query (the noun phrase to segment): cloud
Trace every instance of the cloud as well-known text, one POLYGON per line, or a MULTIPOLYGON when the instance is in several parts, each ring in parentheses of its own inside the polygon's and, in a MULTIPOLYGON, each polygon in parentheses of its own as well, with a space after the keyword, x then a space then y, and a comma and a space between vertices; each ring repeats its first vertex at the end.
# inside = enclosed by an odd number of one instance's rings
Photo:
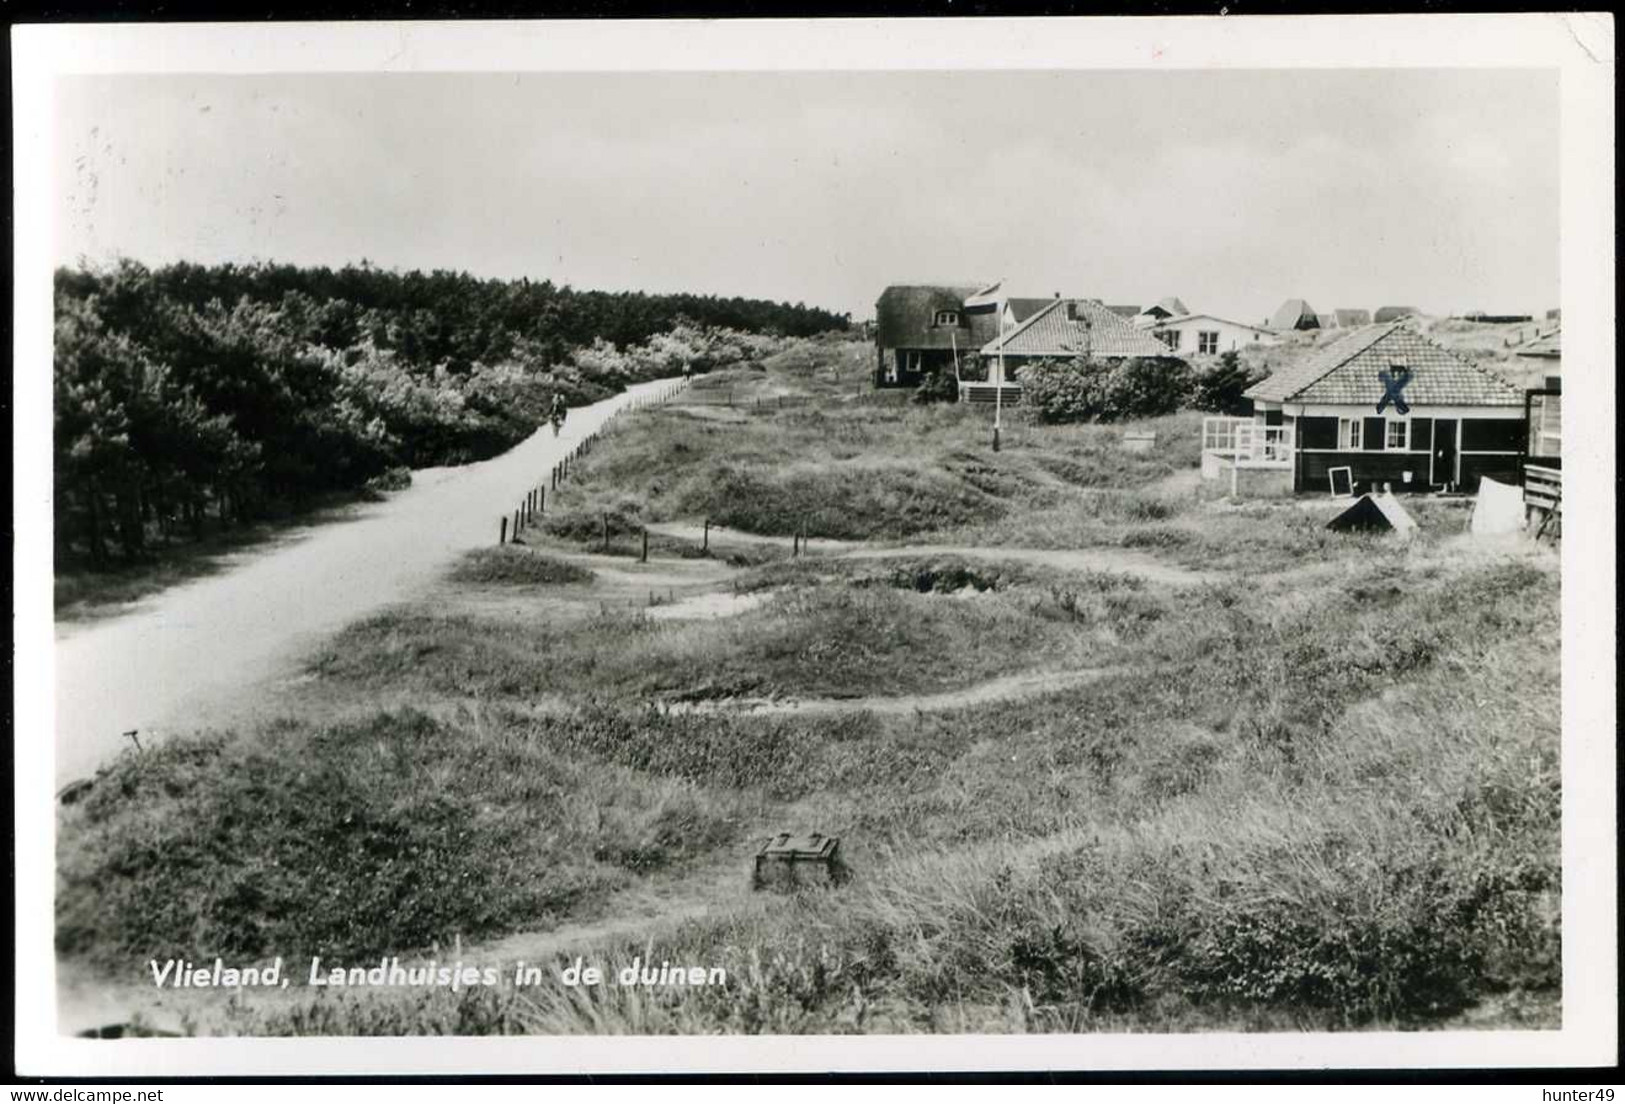
POLYGON ((1060 291, 1134 302, 1177 293, 1194 306, 1254 319, 1296 294, 1324 309, 1397 301, 1507 309, 1557 301, 1556 79, 1540 71, 1334 71, 1255 72, 584 74, 73 78, 60 85, 59 256, 128 254, 151 261, 268 258, 333 265, 366 257, 380 264, 553 278, 584 286, 678 288, 807 300, 864 315, 886 282, 1007 277, 1012 287, 1042 295, 1060 291))

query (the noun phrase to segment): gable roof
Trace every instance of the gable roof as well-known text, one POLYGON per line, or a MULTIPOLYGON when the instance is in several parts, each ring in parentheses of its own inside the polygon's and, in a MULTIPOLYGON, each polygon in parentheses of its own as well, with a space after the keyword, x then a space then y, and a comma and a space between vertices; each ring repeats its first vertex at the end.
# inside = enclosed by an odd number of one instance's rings
POLYGON ((1373 321, 1379 323, 1392 322, 1410 315, 1414 315, 1419 313, 1415 308, 1407 306, 1384 306, 1377 309, 1373 317, 1373 321))
POLYGON ((989 342, 981 351, 992 356, 1002 351, 1009 356, 1040 357, 1072 357, 1083 353, 1102 358, 1147 357, 1167 358, 1173 355, 1167 346, 1146 332, 1127 323, 1098 300, 1071 300, 1057 299, 1005 335, 989 342), (1065 306, 1069 303, 1076 304, 1079 321, 1069 320, 1065 306))
POLYGON ((1127 305, 1107 305, 1107 309, 1120 317, 1127 318, 1131 318, 1141 313, 1142 308, 1136 305, 1129 304, 1127 305))
POLYGON ((1356 309, 1338 308, 1333 311, 1337 326, 1344 328, 1353 328, 1369 324, 1372 320, 1370 311, 1365 309, 1356 309))
POLYGON ((1291 330, 1302 328, 1301 324, 1307 320, 1319 326, 1318 317, 1312 307, 1304 299, 1287 299, 1271 317, 1269 323, 1270 327, 1279 330, 1291 330))
POLYGON ((1160 320, 1151 327, 1153 332, 1188 322, 1205 319, 1261 333, 1273 335, 1275 331, 1266 325, 1242 323, 1208 313, 1194 313, 1160 320))
POLYGON ((1013 297, 1005 300, 1018 323, 1025 321, 1034 314, 1055 302, 1055 298, 1039 298, 1013 297))
POLYGON ((1408 535, 1417 529, 1417 524, 1397 498, 1388 493, 1374 494, 1368 493, 1361 496, 1326 524, 1326 528, 1339 531, 1390 531, 1408 535))
POLYGON ((876 303, 876 340, 881 347, 889 348, 974 350, 998 333, 996 312, 969 312, 963 302, 981 290, 975 286, 937 285, 894 285, 885 289, 876 303), (944 310, 959 312, 959 326, 934 326, 935 313, 944 310))
POLYGON ((1368 326, 1340 338, 1298 364, 1278 372, 1243 392, 1247 397, 1263 401, 1375 406, 1385 392, 1378 374, 1399 363, 1409 368, 1412 376, 1403 394, 1411 405, 1521 406, 1521 394, 1497 375, 1457 356, 1401 322, 1368 326))
POLYGON ((1190 313, 1187 307, 1176 297, 1170 296, 1159 300, 1156 304, 1142 308, 1141 314, 1150 315, 1154 313, 1159 313, 1165 316, 1178 316, 1190 313))

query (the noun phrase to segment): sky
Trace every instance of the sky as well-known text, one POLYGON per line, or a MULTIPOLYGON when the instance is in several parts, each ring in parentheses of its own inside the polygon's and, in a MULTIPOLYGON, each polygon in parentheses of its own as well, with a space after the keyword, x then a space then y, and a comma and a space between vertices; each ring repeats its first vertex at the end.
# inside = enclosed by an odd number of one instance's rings
POLYGON ((869 319, 878 293, 891 283, 986 283, 1000 278, 1011 295, 1069 295, 1142 305, 1175 294, 1192 310, 1255 323, 1295 296, 1319 309, 1412 305, 1429 312, 1531 313, 1558 305, 1558 82, 1555 70, 1552 69, 1190 71, 427 74, 63 77, 57 85, 55 250, 59 262, 268 261, 454 270, 593 288, 700 292, 806 302, 869 319))

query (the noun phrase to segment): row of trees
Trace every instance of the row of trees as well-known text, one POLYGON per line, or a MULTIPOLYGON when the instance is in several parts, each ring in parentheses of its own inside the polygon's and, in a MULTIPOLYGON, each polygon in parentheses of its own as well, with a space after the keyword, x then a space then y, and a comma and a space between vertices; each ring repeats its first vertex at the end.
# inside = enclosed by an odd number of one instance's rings
POLYGON ((106 270, 62 270, 57 273, 54 373, 55 514, 59 563, 102 565, 143 556, 155 540, 202 535, 207 527, 240 524, 299 507, 328 492, 357 490, 373 480, 400 480, 399 469, 482 459, 502 451, 540 426, 555 392, 575 405, 600 399, 638 380, 716 367, 766 355, 789 337, 842 325, 845 319, 827 312, 756 301, 578 292, 525 281, 507 284, 455 274, 389 273, 367 267, 343 269, 177 265, 154 270, 126 261, 106 270))
MULTIPOLYGON (((1242 393, 1267 374, 1244 363, 1235 351, 1229 351, 1197 369, 1180 359, 1154 358, 1044 360, 1021 367, 1015 376, 1023 387, 1023 402, 1034 407, 1042 419, 1049 422, 1114 421, 1167 414, 1183 408, 1230 414, 1246 413, 1250 405, 1242 393)), ((922 381, 917 397, 922 401, 954 401, 958 396, 954 379, 936 372, 922 381)))

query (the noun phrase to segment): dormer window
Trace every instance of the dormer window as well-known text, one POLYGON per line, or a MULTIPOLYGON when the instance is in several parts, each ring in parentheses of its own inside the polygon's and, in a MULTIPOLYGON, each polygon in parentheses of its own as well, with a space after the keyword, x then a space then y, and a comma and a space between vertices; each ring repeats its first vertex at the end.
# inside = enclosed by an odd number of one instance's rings
POLYGON ((939 326, 959 326, 959 313, 951 310, 942 310, 935 313, 934 325, 939 326))

